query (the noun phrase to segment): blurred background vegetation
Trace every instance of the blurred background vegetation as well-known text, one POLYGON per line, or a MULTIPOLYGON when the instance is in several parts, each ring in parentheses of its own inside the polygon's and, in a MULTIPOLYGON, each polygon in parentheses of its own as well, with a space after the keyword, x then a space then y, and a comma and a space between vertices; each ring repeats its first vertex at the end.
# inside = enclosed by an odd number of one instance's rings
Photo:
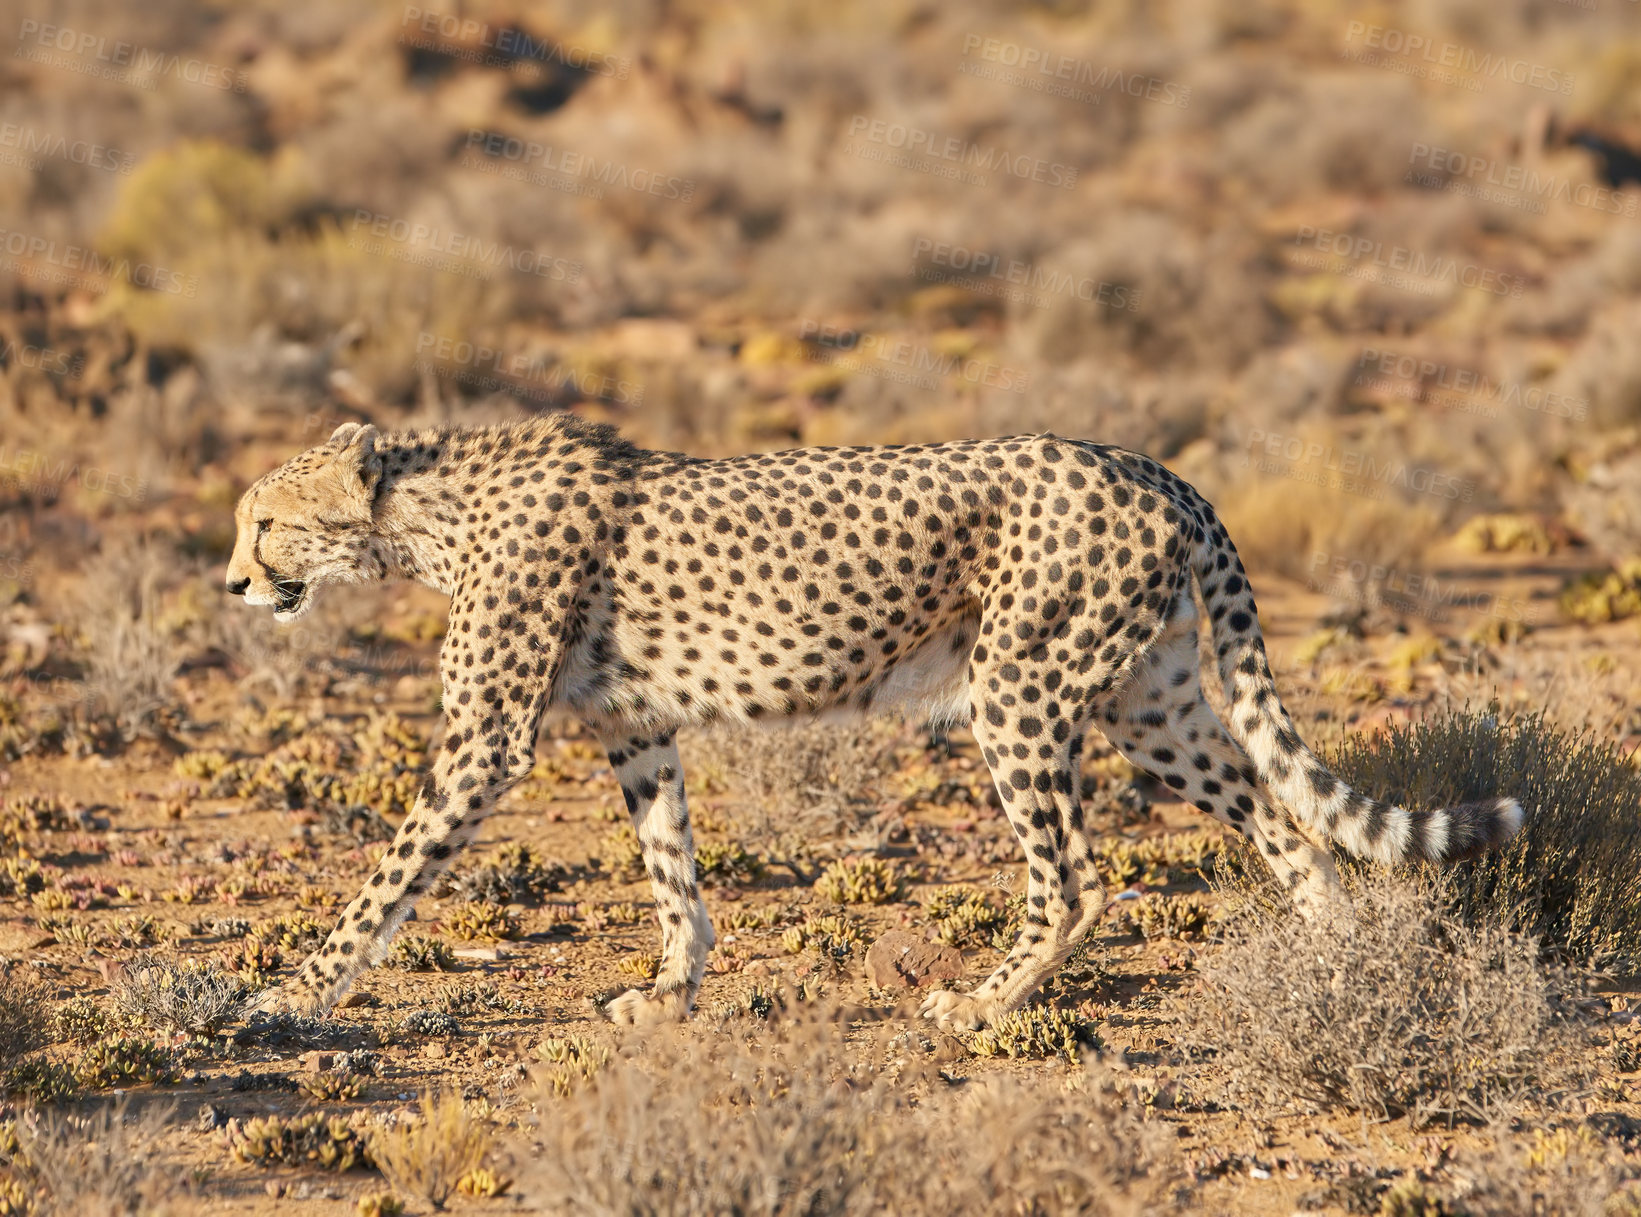
POLYGON ((710 454, 813 443, 899 442, 1046 429, 1137 447, 1167 460, 1218 503, 1257 575, 1339 568, 1357 585, 1418 567, 1428 547, 1479 515, 1526 513, 1532 526, 1480 535, 1480 549, 1588 544, 1593 568, 1613 568, 1597 617, 1637 598, 1641 513, 1621 491, 1641 483, 1641 163, 1641 9, 1629 1, 1409 0, 1362 6, 1337 0, 1097 0, 1057 3, 489 3, 22 0, 0 75, 0 600, 10 606, 10 665, 27 667, 66 613, 38 607, 114 539, 163 533, 167 587, 226 558, 234 495, 272 462, 357 417, 388 426, 568 409, 618 423, 639 441, 710 454))

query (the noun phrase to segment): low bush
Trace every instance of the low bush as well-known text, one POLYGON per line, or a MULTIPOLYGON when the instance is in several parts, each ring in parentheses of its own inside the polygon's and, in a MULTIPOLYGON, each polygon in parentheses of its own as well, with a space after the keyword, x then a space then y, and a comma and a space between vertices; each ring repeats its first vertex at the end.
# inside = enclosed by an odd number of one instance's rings
POLYGON ((199 961, 152 958, 132 965, 111 985, 111 999, 117 1014, 162 1031, 176 1031, 199 1036, 212 1035, 243 1013, 248 989, 239 976, 199 961))
POLYGON ((1373 1121, 1406 1115, 1414 1126, 1460 1120, 1483 1123, 1513 1116, 1530 1095, 1547 1104, 1583 1077, 1571 1051, 1581 1036, 1560 1005, 1568 980, 1540 966, 1537 943, 1493 925, 1471 927, 1448 913, 1440 886, 1379 877, 1353 891, 1354 914, 1309 922, 1290 917, 1243 916, 1233 923, 1224 942, 1199 965, 1206 989, 1183 1009, 1184 1040, 1212 1052, 1231 1100, 1262 1113, 1297 1108, 1353 1112, 1373 1121))
POLYGON ((872 793, 877 780, 889 767, 885 737, 864 725, 840 726, 812 724, 756 732, 706 732, 688 741, 685 762, 694 792, 730 793, 738 841, 747 850, 768 860, 805 857, 811 842, 856 829, 877 810, 872 793))
POLYGON ((40 986, 15 966, 0 973, 0 1068, 8 1068, 26 1053, 44 1045, 51 1036, 51 1022, 40 986))
POLYGON ((1505 794, 1519 799, 1526 813, 1523 828, 1506 847, 1452 868, 1445 891, 1455 913, 1469 926, 1479 927, 1501 916, 1552 952, 1578 962, 1629 973, 1641 964, 1641 776, 1609 743, 1560 730, 1538 714, 1500 721, 1496 714, 1454 711, 1349 741, 1329 758, 1336 773, 1363 793, 1419 808, 1445 806, 1505 794))
POLYGON ((908 893, 908 875, 895 863, 874 856, 851 860, 839 860, 830 864, 815 883, 815 891, 823 898, 837 903, 854 904, 886 904, 904 899, 908 893))
POLYGON ((90 1089, 113 1089, 153 1083, 170 1083, 177 1079, 177 1062, 173 1053, 147 1039, 133 1036, 116 1036, 93 1043, 75 1062, 75 1072, 80 1083, 90 1089))
POLYGON ((1072 1064, 1080 1064, 1084 1052, 1100 1047, 1102 1041, 1087 1019, 1077 1012, 1056 1007, 1037 1005, 1015 1011, 970 1037, 967 1045, 975 1055, 984 1057, 1037 1058, 1063 1057, 1072 1064))
POLYGON ((398 937, 394 942, 388 958, 388 966, 409 972, 450 972, 455 970, 457 965, 454 955, 449 946, 440 940, 422 935, 406 934, 398 937))
POLYGON ((1423 1192, 1424 1207, 1405 1202, 1394 1211, 1387 1203, 1381 1211, 1393 1216, 1424 1217, 1429 1213, 1482 1217, 1512 1217, 1529 1212, 1537 1217, 1626 1217, 1641 1211, 1641 1183, 1619 1140, 1608 1141, 1590 1124, 1535 1131, 1524 1149, 1521 1138, 1498 1137, 1493 1143, 1457 1151, 1442 1172, 1441 1185, 1406 1186, 1407 1193, 1423 1192))
POLYGON ((370 1139, 355 1120, 315 1112, 288 1119, 272 1116, 244 1121, 230 1120, 222 1133, 231 1156, 238 1162, 262 1166, 301 1165, 340 1172, 373 1166, 370 1139))
POLYGON ((488 861, 452 872, 436 884, 435 895, 452 895, 464 902, 503 905, 518 903, 539 903, 546 894, 559 891, 570 873, 562 864, 545 860, 530 844, 510 843, 500 847, 488 861))
POLYGON ((196 1209, 183 1203, 188 1190, 187 1181, 163 1163, 161 1141, 170 1112, 150 1107, 136 1113, 122 1100, 84 1114, 35 1113, 16 1122, 9 1145, 0 1149, 0 1159, 8 1176, 26 1187, 27 1203, 0 1211, 29 1213, 33 1217, 78 1217, 86 1213, 118 1217, 179 1217, 196 1209))
POLYGON ((906 1217, 971 1212, 1114 1214, 1152 1211, 1170 1182, 1159 1161, 1160 1138, 1119 1105, 1102 1074, 1078 1073, 1075 1088, 1054 1077, 987 1077, 956 1088, 888 1043, 845 1046, 842 1027, 821 1010, 797 1019, 775 1013, 753 1033, 704 1038, 656 1037, 611 1063, 555 1104, 517 1184, 524 1201, 536 1211, 598 1217, 648 1212, 687 1217, 731 1212, 753 1217, 800 1213, 815 1217, 888 1211, 906 1217))
POLYGON ((375 1134, 370 1148, 380 1170, 397 1193, 424 1199, 440 1209, 465 1180, 484 1167, 493 1150, 493 1137, 488 1127, 468 1113, 460 1094, 423 1094, 418 1119, 401 1121, 392 1128, 375 1134))

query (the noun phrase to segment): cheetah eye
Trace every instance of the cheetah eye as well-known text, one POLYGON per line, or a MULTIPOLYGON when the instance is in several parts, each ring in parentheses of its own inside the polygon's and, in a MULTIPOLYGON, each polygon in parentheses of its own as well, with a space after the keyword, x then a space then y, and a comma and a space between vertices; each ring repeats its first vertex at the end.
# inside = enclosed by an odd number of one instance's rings
POLYGON ((266 535, 272 525, 272 519, 264 519, 256 521, 257 534, 260 536, 266 535))

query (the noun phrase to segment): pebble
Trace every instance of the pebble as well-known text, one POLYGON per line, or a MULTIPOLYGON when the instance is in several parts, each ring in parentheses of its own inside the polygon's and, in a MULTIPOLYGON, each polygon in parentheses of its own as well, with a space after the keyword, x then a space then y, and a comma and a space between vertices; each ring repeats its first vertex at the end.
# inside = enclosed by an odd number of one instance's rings
POLYGON ((926 942, 915 934, 904 930, 889 930, 879 937, 867 952, 865 963, 867 976, 871 983, 880 989, 915 988, 940 980, 954 980, 962 977, 964 971, 961 952, 949 945, 926 942))

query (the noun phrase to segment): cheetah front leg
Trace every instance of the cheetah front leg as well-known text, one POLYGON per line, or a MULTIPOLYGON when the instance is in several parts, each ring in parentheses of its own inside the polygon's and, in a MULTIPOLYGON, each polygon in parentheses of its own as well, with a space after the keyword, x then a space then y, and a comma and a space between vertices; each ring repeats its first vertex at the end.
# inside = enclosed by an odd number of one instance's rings
POLYGON ((413 808, 363 888, 345 910, 323 945, 304 962, 297 975, 259 1002, 260 1009, 323 1014, 332 1007, 359 973, 384 959, 392 937, 419 897, 477 833, 479 824, 501 795, 529 773, 533 765, 535 735, 545 704, 545 680, 482 689, 479 698, 457 681, 445 672, 446 705, 454 706, 439 751, 413 808))
POLYGON ((323 1014, 332 1007, 359 973, 385 958, 393 934, 410 913, 417 898, 475 836, 480 819, 518 779, 497 762, 500 756, 486 745, 467 745, 454 725, 414 807, 363 888, 345 910, 324 944, 305 961, 296 975, 262 1002, 261 1009, 323 1014))
POLYGON ((694 852, 680 759, 673 733, 653 738, 638 737, 610 739, 605 742, 612 766, 620 782, 653 891, 662 933, 662 956, 655 983, 649 994, 632 989, 612 1000, 605 1010, 616 1023, 643 1026, 686 1017, 693 1007, 715 937, 697 882, 694 852))

